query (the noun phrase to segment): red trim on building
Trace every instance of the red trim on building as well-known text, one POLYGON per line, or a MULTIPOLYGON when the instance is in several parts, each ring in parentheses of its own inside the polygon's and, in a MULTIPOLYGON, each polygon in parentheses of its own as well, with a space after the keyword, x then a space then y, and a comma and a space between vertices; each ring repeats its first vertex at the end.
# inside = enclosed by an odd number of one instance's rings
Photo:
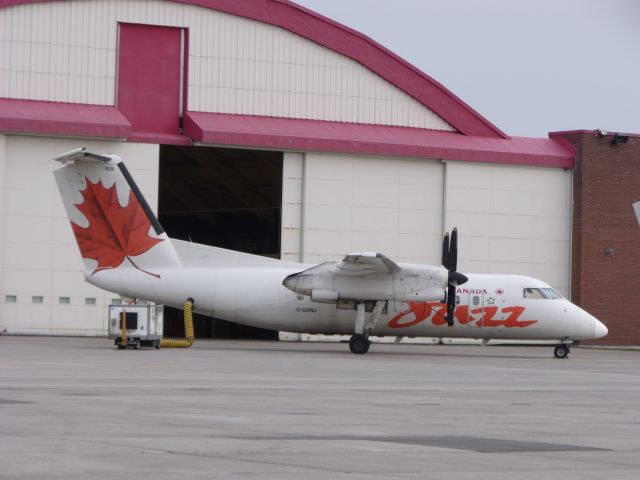
POLYGON ((5 132, 75 136, 124 139, 131 135, 131 125, 128 121, 115 107, 105 106, 23 100, 0 98, 0 131, 5 132))
POLYGON ((432 158, 510 164, 573 168, 575 149, 560 137, 550 139, 518 137, 504 139, 465 135, 455 132, 389 126, 241 115, 189 112, 184 114, 184 135, 133 132, 130 123, 115 107, 8 99, 0 99, 0 132, 127 139, 134 142, 181 145, 191 145, 193 141, 202 143, 288 150, 336 152, 412 158, 432 158))
MULTIPOLYGON (((256 0, 250 1, 208 0, 173 0, 177 2, 204 7, 280 27, 357 61, 415 99, 438 115, 460 132, 469 135, 502 138, 509 137, 438 82, 370 38, 343 25, 287 0, 256 0)), ((7 7, 20 4, 59 1, 61 0, 0 0, 0 7, 7 7)))
POLYGON ((219 145, 246 146, 286 150, 335 152, 400 157, 455 160, 522 165, 574 168, 574 150, 566 147, 552 139, 516 137, 505 139, 463 135, 455 132, 375 125, 239 115, 186 112, 185 117, 184 133, 196 142, 219 145))
POLYGON ((179 145, 190 146, 194 143, 191 138, 177 134, 171 134, 134 132, 126 139, 131 142, 170 145, 179 145))

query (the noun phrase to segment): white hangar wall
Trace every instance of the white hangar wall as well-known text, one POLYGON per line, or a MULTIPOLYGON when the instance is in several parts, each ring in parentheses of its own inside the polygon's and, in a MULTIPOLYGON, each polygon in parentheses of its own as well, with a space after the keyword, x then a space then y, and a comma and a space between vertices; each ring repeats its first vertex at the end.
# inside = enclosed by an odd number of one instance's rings
POLYGON ((205 8, 172 2, 151 0, 72 0, 74 1, 33 3, 0 9, 0 71, 5 80, 0 83, 0 97, 104 105, 115 105, 118 22, 170 26, 188 29, 188 110, 403 126, 444 130, 454 130, 450 125, 414 99, 355 61, 281 28, 205 8))
POLYGON ((569 295, 570 276, 571 172, 558 168, 532 167, 480 163, 369 157, 350 155, 308 153, 285 155, 283 190, 282 249, 284 259, 314 263, 330 259, 337 260, 347 253, 355 251, 379 251, 399 261, 439 264, 443 230, 457 226, 460 232, 459 270, 471 273, 510 273, 534 276, 548 282, 565 296, 569 295))
POLYGON ((561 168, 514 166, 460 162, 448 162, 446 178, 446 223, 450 226, 459 225, 461 236, 460 266, 470 272, 508 273, 527 275, 542 279, 568 297, 570 291, 572 172, 561 168))
POLYGON ((107 307, 117 295, 103 291, 84 281, 82 260, 52 174, 60 165, 51 158, 81 145, 98 152, 111 152, 124 158, 137 183, 153 209, 157 210, 159 145, 87 140, 8 135, 0 135, 0 285, 0 331, 21 334, 42 334, 107 335, 107 307))

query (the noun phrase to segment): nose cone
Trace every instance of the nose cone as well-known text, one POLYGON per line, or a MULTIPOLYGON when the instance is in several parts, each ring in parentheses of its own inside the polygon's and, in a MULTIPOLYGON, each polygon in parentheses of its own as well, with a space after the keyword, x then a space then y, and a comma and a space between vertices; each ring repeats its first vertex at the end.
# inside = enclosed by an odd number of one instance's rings
POLYGON ((283 281, 283 285, 290 290, 296 293, 296 289, 298 281, 298 273, 295 274, 292 274, 286 277, 283 281))
POLYGON ((608 329, 603 323, 598 320, 594 318, 594 338, 600 338, 605 337, 608 333, 608 329))
POLYGON ((567 300, 565 304, 565 311, 567 312, 569 321, 572 323, 573 327, 571 330, 571 334, 567 335, 576 340, 588 340, 601 338, 607 335, 608 331, 607 327, 595 317, 576 305, 567 300))

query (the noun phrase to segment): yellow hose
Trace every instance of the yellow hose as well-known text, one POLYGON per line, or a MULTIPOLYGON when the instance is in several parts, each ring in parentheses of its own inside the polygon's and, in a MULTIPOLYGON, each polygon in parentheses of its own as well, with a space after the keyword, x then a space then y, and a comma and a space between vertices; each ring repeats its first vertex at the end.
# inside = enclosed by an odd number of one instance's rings
POLYGON ((185 339, 162 339, 159 345, 163 348, 187 348, 191 347, 194 341, 193 316, 192 310, 194 305, 188 301, 183 304, 183 310, 185 333, 185 339))

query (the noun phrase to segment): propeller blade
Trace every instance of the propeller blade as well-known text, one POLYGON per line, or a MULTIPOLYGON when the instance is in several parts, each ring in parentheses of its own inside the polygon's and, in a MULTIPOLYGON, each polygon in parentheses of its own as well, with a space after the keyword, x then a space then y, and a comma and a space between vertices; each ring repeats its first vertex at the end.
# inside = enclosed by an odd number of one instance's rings
POLYGON ((446 232, 443 239, 442 254, 442 264, 445 268, 449 269, 449 251, 450 245, 449 238, 449 234, 450 233, 446 232))
POLYGON ((453 228, 450 237, 448 232, 444 235, 442 253, 442 265, 449 271, 447 284, 448 284, 446 300, 447 307, 446 314, 446 320, 449 327, 454 327, 454 318, 456 303, 456 290, 458 285, 461 285, 468 281, 467 277, 457 271, 458 237, 457 228, 453 228))
POLYGON ((446 320, 449 327, 453 327, 454 323, 454 315, 456 303, 456 285, 452 284, 449 284, 447 296, 447 307, 446 320))
POLYGON ((450 264, 446 267, 451 271, 456 271, 457 267, 458 239, 457 228, 453 228, 451 236, 448 259, 450 264))

